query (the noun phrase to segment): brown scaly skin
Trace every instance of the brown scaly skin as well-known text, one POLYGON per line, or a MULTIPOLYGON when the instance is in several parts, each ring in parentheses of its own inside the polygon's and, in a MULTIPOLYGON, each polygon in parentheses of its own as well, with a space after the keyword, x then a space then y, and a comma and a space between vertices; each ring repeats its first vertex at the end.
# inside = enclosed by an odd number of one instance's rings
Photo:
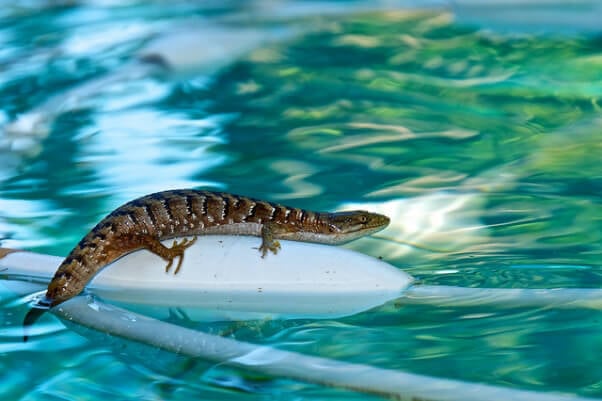
POLYGON ((263 258, 270 251, 276 254, 281 245, 275 239, 281 239, 334 244, 343 243, 380 230, 388 226, 389 218, 378 214, 361 211, 327 213, 313 212, 226 193, 185 189, 160 192, 144 196, 122 205, 99 222, 78 244, 60 265, 48 287, 44 300, 40 301, 38 306, 31 309, 25 318, 24 325, 29 327, 49 307, 55 306, 79 294, 87 284, 101 269, 122 256, 140 249, 146 249, 167 261, 166 272, 177 262, 173 274, 177 274, 181 266, 185 250, 195 242, 197 235, 223 234, 228 235, 254 235, 263 238, 259 249, 263 258), (170 248, 160 242, 173 238, 193 236, 192 240, 174 241, 170 248))

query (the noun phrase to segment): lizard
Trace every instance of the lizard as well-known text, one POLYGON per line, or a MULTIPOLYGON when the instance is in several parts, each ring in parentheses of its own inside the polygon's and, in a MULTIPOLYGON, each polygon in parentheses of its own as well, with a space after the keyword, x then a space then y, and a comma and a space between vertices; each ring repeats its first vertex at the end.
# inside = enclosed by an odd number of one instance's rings
POLYGON ((48 309, 56 306, 79 294, 98 272, 114 261, 136 250, 146 249, 167 261, 165 271, 169 272, 176 260, 174 275, 180 270, 186 249, 194 244, 198 235, 248 235, 261 237, 260 252, 263 258, 270 252, 276 254, 281 247, 277 239, 311 242, 325 244, 342 244, 384 229, 391 220, 386 216, 365 211, 315 212, 228 193, 189 189, 180 189, 153 193, 130 201, 117 208, 100 221, 75 247, 61 263, 49 284, 45 296, 34 304, 25 317, 24 327, 30 326, 48 309), (178 237, 187 237, 180 241, 174 240, 170 247, 161 242, 178 237))

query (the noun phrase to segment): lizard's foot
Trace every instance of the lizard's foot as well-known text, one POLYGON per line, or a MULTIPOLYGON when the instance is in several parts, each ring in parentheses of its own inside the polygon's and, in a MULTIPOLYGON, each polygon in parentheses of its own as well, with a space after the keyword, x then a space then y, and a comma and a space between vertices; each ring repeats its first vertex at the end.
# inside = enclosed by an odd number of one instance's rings
POLYGON ((261 253, 261 257, 264 258, 267 254, 269 250, 276 255, 281 246, 280 243, 273 238, 283 229, 280 226, 272 222, 263 225, 261 230, 261 234, 262 242, 259 250, 261 253))
POLYGON ((276 255, 278 251, 281 247, 279 241, 275 240, 266 241, 266 239, 264 238, 260 247, 259 248, 260 253, 261 251, 261 256, 263 259, 267 255, 268 251, 270 251, 276 255))
POLYGON ((165 268, 166 274, 173 265, 174 259, 179 258, 174 274, 178 273, 181 267, 183 260, 185 250, 196 242, 197 238, 196 235, 193 239, 189 239, 185 238, 179 243, 175 239, 171 247, 167 248, 168 252, 163 258, 169 261, 165 268))

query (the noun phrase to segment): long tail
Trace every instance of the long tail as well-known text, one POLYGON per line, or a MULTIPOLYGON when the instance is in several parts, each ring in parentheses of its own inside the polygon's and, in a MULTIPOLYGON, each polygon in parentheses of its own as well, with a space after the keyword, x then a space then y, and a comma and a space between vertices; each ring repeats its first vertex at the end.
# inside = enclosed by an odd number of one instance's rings
POLYGON ((29 336, 29 327, 33 325, 52 305, 52 303, 45 299, 40 301, 33 305, 26 315, 23 322, 23 330, 24 332, 23 341, 27 343, 29 336))

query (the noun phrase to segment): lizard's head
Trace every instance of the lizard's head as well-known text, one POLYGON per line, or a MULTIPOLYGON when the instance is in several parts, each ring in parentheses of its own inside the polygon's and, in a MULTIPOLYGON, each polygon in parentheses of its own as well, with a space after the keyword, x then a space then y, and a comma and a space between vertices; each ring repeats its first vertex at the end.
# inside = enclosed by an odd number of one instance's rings
POLYGON ((345 211, 341 212, 326 213, 321 219, 323 235, 321 242, 336 244, 341 244, 372 234, 381 230, 388 226, 390 219, 386 216, 380 214, 364 211, 345 211))
POLYGON ((347 242, 363 236, 369 235, 383 229, 388 226, 390 219, 386 216, 380 214, 364 211, 346 211, 342 212, 328 213, 327 226, 329 233, 340 238, 341 241, 337 243, 347 242))

